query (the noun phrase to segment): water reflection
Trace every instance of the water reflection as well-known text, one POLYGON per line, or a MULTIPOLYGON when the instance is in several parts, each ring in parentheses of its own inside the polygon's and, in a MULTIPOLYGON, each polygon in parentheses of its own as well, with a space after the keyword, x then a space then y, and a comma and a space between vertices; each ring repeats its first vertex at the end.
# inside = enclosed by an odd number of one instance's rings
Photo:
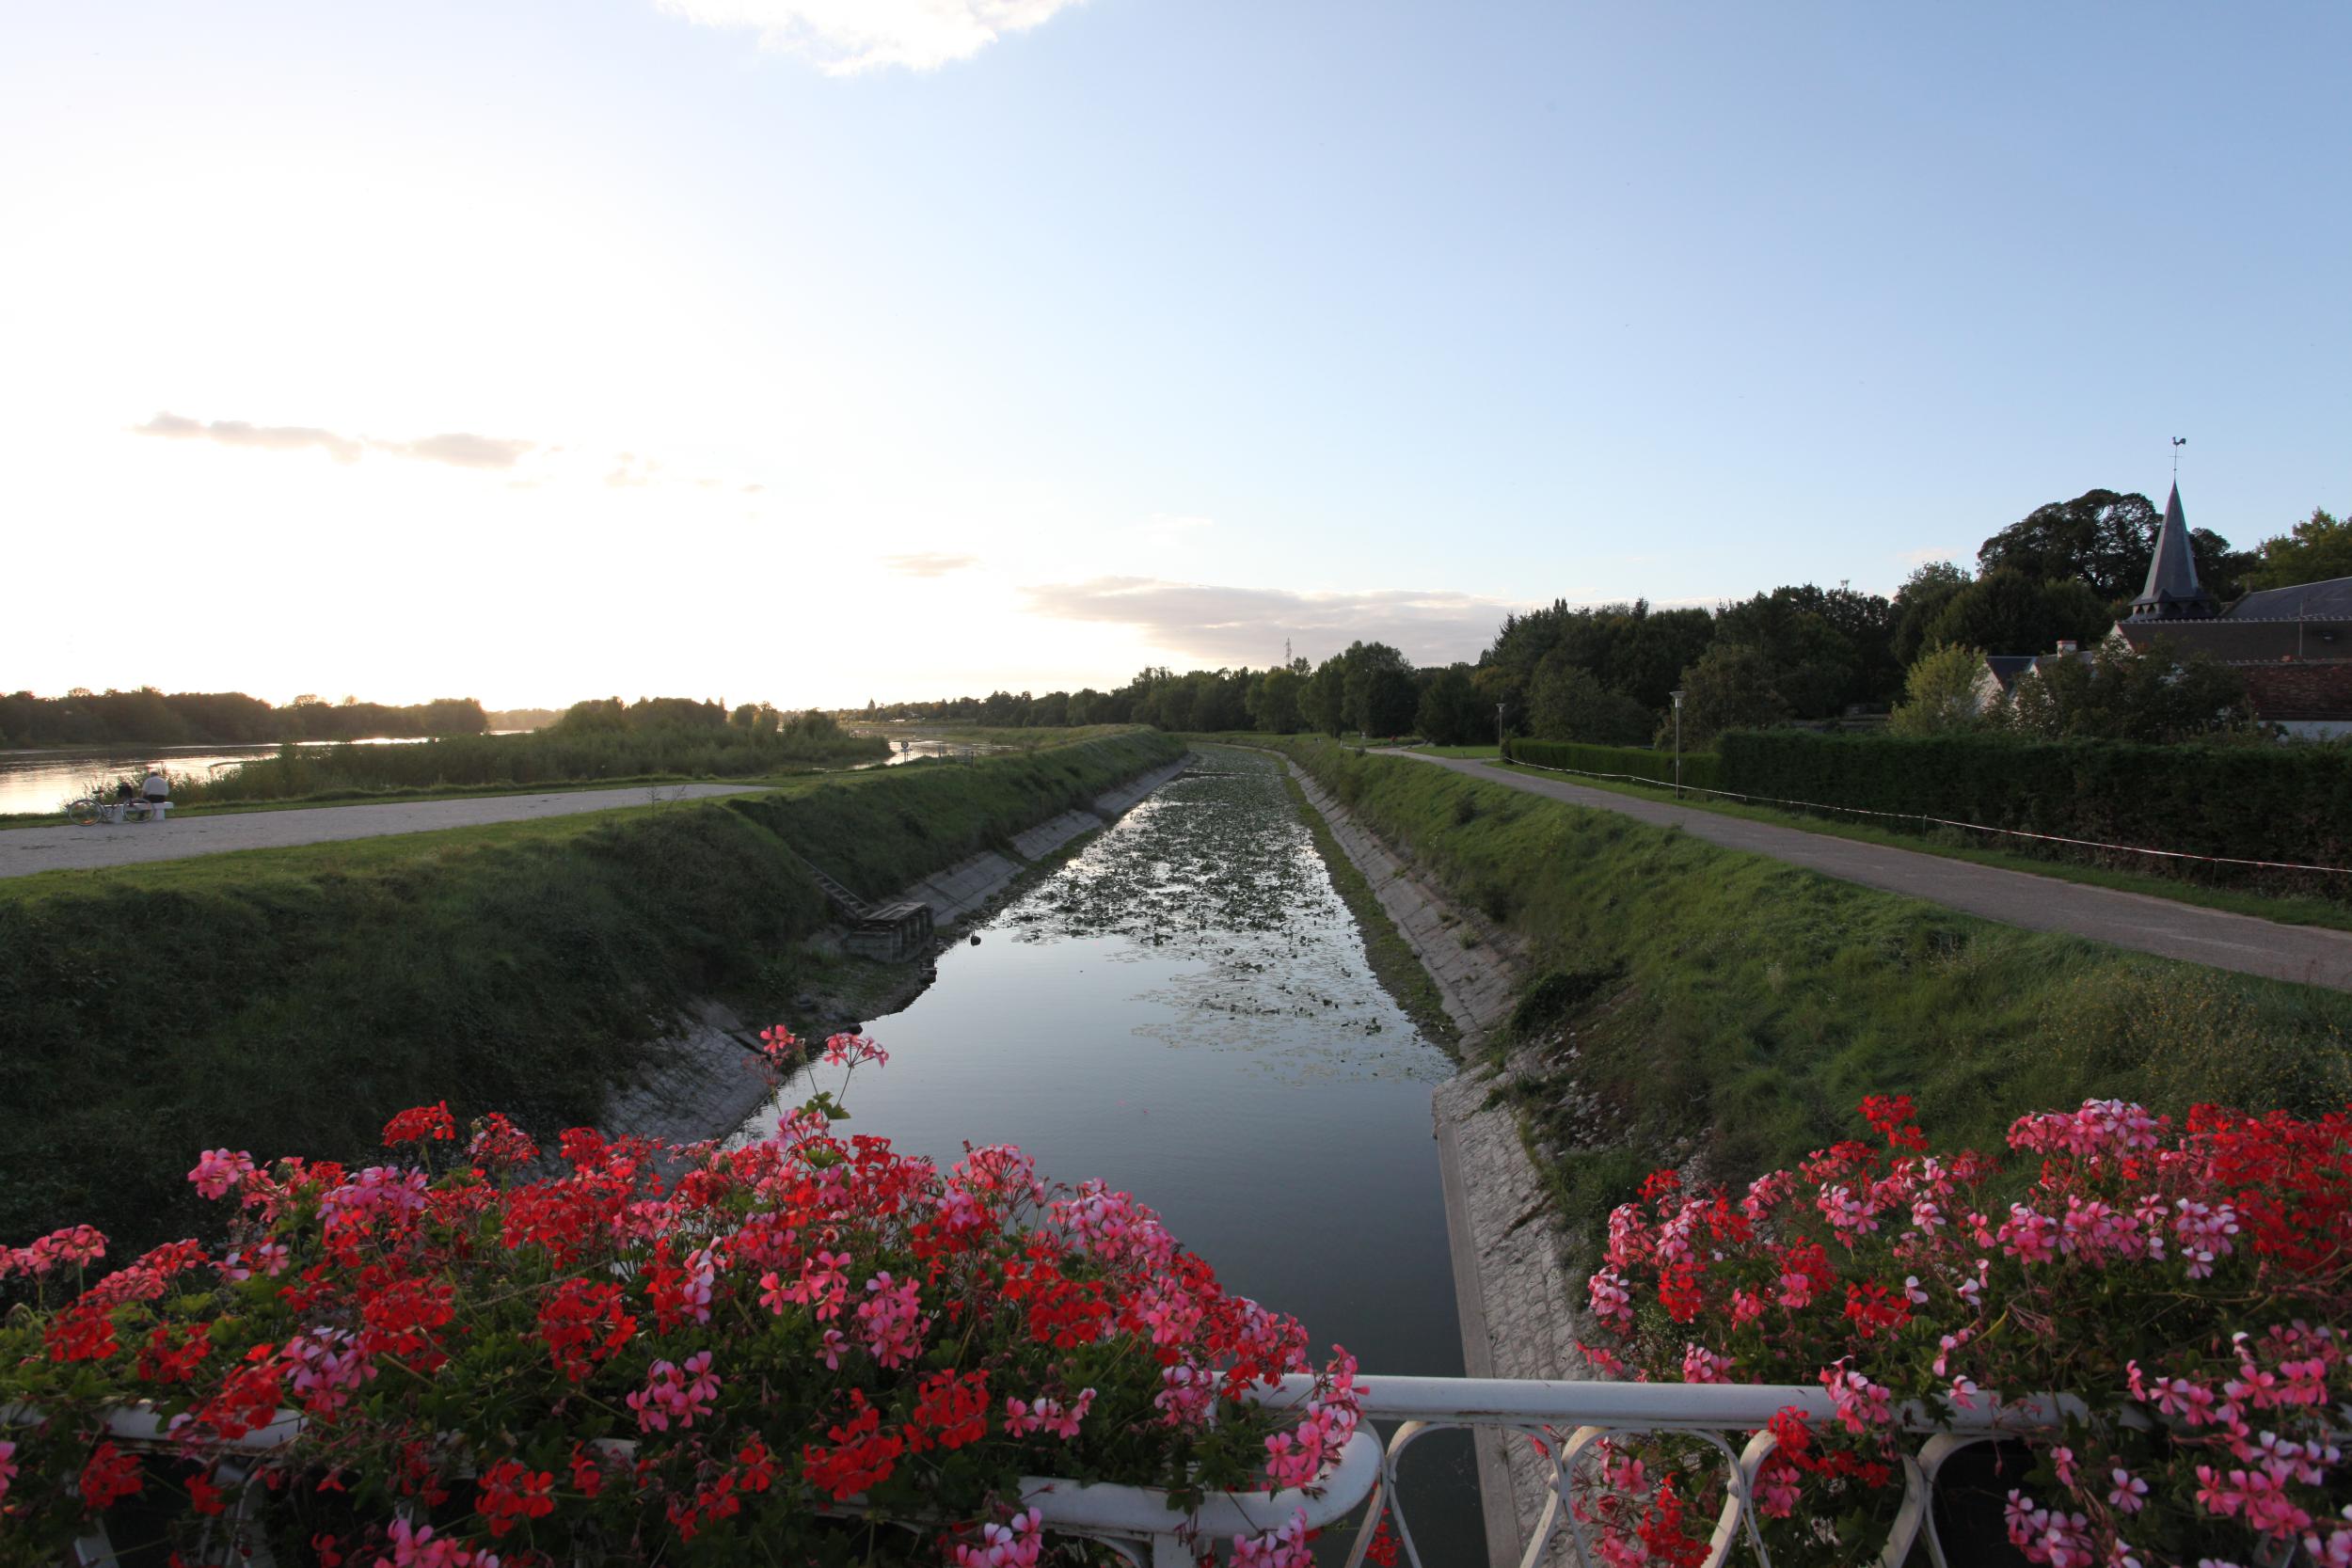
MULTIPOLYGON (((907 1010, 866 1025, 893 1054, 887 1069, 860 1073, 849 1095, 857 1129, 947 1162, 965 1143, 1015 1142, 1058 1180, 1100 1177, 1149 1202, 1231 1287, 1301 1318, 1319 1346, 1341 1342, 1370 1370, 1455 1376, 1463 1370, 1431 1120, 1430 1090, 1452 1068, 1372 978, 1358 934, 1269 760, 1254 753, 1210 751, 1206 761, 1132 812, 1084 852, 942 958, 938 982, 907 1010)), ((1443 1474, 1429 1498, 1409 1498, 1429 1562, 1482 1562, 1468 1443, 1416 1448, 1417 1467, 1443 1474)))

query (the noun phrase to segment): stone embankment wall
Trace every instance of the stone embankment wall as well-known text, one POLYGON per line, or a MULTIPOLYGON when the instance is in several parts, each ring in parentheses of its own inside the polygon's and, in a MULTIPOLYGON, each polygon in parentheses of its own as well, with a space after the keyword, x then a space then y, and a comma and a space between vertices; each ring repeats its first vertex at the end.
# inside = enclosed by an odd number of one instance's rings
MULTIPOLYGON (((757 1112, 772 1091, 757 1039, 757 1025, 749 1025, 723 1004, 705 1000, 680 1028, 652 1044, 635 1078, 612 1091, 598 1129, 611 1136, 630 1134, 680 1143, 728 1135, 757 1112)), ((1107 826, 1192 765, 1190 754, 1102 793, 1085 810, 1061 813, 1013 836, 1010 853, 978 853, 911 885, 883 903, 918 902, 929 905, 941 930, 990 906, 1072 842, 1107 826)), ((930 983, 927 972, 908 998, 930 983)))
MULTIPOLYGON (((1462 1032, 1463 1069, 1435 1091, 1433 1106, 1468 1376, 1520 1379, 1574 1379, 1588 1376, 1578 1354, 1570 1281, 1549 1196, 1522 1142, 1516 1116, 1493 1092, 1510 1079, 1512 1064, 1494 1065, 1486 1047, 1507 1019, 1526 976, 1518 942, 1474 909, 1458 906, 1349 814, 1339 800, 1295 764, 1286 764, 1438 986, 1448 1012, 1462 1032)), ((1516 1563, 1549 1493, 1548 1471, 1528 1448, 1483 1433, 1477 1445, 1490 1555, 1497 1564, 1516 1563)))

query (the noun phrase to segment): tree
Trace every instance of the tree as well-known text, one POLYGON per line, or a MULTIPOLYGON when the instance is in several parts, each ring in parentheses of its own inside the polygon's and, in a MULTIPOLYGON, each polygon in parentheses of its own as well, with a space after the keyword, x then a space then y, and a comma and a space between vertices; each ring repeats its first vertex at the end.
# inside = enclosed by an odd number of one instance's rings
POLYGON ((1905 701, 1893 708, 1887 727, 1891 733, 1908 736, 1947 735, 1987 728, 1977 688, 1985 668, 1981 650, 1959 645, 1944 645, 1931 648, 1908 670, 1905 686, 1905 701))
MULTIPOLYGON (((1768 728, 1787 721, 1788 706, 1773 687, 1772 668, 1759 648, 1752 644, 1718 641, 1684 673, 1680 736, 1684 749, 1703 748, 1726 730, 1768 728)), ((1675 717, 1670 711, 1661 721, 1656 738, 1659 745, 1668 743, 1674 732, 1675 717)))
POLYGON ((1927 631, 1936 615, 1973 580, 1970 572, 1949 561, 1937 561, 1915 567, 1891 600, 1892 626, 1889 636, 1889 651, 1896 661, 1908 671, 1929 647, 1927 631))
POLYGON ((626 732, 630 726, 627 708, 616 695, 603 700, 586 700, 571 705, 550 728, 564 734, 626 732))
POLYGON ((1772 686, 1800 718, 1833 718, 1851 704, 1872 704, 1890 700, 1899 689, 1900 670, 1888 651, 1891 610, 1887 600, 1841 586, 1832 591, 1808 584, 1785 586, 1724 608, 1715 618, 1716 638, 1756 646, 1772 672, 1772 686))
POLYGON ((2072 640, 2088 645, 2102 638, 2112 624, 2112 608, 2079 579, 2038 580, 2012 567, 1990 570, 1953 596, 1927 627, 1927 643, 1969 646, 1995 654, 2040 654, 2053 651, 2059 641, 2072 640))
POLYGON ((1570 663, 1591 671, 1605 688, 1630 697, 1648 710, 1661 708, 1681 672, 1701 656, 1715 635, 1715 616, 1705 609, 1658 610, 1641 601, 1572 609, 1563 600, 1547 609, 1507 617, 1495 641, 1479 661, 1478 677, 1488 702, 1503 701, 1514 715, 1526 711, 1535 673, 1544 660, 1557 652, 1570 663))
POLYGON ((1645 745, 1656 726, 1655 714, 1629 696, 1608 689, 1591 673, 1556 652, 1540 665, 1530 690, 1528 725, 1536 737, 1609 745, 1645 745))
POLYGON ((2171 644, 2160 641, 2137 655, 2107 646, 2090 659, 2057 661, 2018 680, 2010 702, 2011 721, 2022 733, 2042 738, 2085 736, 2170 743, 2233 732, 2251 736, 2262 733, 2248 703, 2243 677, 2201 652, 2182 657, 2171 644))
POLYGON ((1258 731, 1274 734, 1295 734, 1302 725, 1300 703, 1307 677, 1292 668, 1275 667, 1263 672, 1252 683, 1247 704, 1249 718, 1258 731))
POLYGON ((1384 643, 1358 641, 1341 657, 1343 670, 1343 723, 1368 736, 1395 736, 1411 727, 1419 694, 1412 666, 1400 650, 1384 643))
POLYGON ((1302 687, 1300 705, 1302 719, 1316 731, 1334 736, 1342 734, 1347 723, 1344 685, 1346 673, 1344 656, 1335 656, 1323 661, 1302 687))
POLYGON ((2256 551, 2258 565, 2248 575, 2247 585, 2253 589, 2280 588, 2352 576, 2352 515, 2342 520, 2316 506, 2309 519, 2296 525, 2290 533, 2265 541, 2256 551))
MULTIPOLYGON (((1980 575, 2010 568, 2036 580, 2074 579, 2110 605, 2128 600, 2143 588, 2163 515, 2143 495, 2094 489, 2070 500, 2045 504, 1985 541, 1978 553, 1980 575)), ((2191 551, 2201 581, 2220 599, 2235 597, 2251 555, 2232 550, 2226 539, 2207 529, 2190 530, 2191 551)))
POLYGON ((1434 673, 1422 689, 1413 725, 1424 739, 1439 745, 1470 745, 1492 737, 1494 728, 1491 708, 1484 703, 1466 663, 1456 663, 1434 673))

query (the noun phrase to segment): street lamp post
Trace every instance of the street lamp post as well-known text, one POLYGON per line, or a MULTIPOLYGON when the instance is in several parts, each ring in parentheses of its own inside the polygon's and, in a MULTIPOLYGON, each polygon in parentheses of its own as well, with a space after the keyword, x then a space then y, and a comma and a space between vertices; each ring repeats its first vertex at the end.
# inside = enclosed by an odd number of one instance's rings
POLYGON ((1504 720, 1505 705, 1499 701, 1496 707, 1498 744, 1498 760, 1507 760, 1502 754, 1505 741, 1504 727, 1504 720))
POLYGON ((1681 799, 1680 716, 1685 690, 1677 689, 1671 692, 1674 715, 1674 770, 1675 791, 1677 799, 1681 799))

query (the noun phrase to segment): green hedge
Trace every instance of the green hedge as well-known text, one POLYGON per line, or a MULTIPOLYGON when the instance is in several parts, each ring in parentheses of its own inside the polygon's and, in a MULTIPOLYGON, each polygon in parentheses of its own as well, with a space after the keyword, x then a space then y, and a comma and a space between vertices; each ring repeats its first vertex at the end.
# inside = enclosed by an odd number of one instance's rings
MULTIPOLYGON (((1671 751, 1514 737, 1505 750, 1510 760, 1544 767, 1603 774, 1626 774, 1671 784, 1675 782, 1675 757, 1671 751)), ((1721 758, 1708 752, 1684 752, 1681 758, 1681 783, 1697 788, 1719 789, 1725 787, 1721 782, 1721 758)))
MULTIPOLYGON (((2352 866, 2352 749, 2309 746, 2161 746, 2101 740, 2033 742, 1994 737, 1829 736, 1781 730, 1721 736, 1723 788, 1742 794, 1950 819, 1986 826, 2203 855, 2352 866)), ((2164 869, 2171 863, 2153 857, 2129 856, 2144 869, 2164 869)))

